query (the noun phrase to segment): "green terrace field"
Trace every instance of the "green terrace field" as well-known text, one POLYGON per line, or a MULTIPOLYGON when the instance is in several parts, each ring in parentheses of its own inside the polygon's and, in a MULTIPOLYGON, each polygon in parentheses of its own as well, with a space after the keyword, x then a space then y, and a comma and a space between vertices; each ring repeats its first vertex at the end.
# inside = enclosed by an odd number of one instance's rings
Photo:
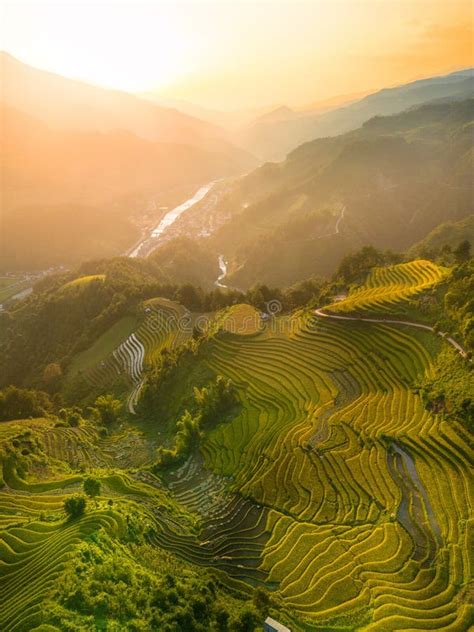
POLYGON ((469 557, 472 491, 469 466, 473 456, 464 430, 429 413, 411 386, 430 368, 431 358, 420 341, 389 326, 314 321, 293 336, 263 336, 258 339, 215 339, 211 364, 220 373, 233 378, 240 386, 245 409, 232 423, 220 426, 210 435, 204 447, 207 464, 216 472, 233 477, 233 488, 270 511, 267 527, 273 533, 265 546, 261 568, 269 573, 267 581, 276 585, 286 607, 316 625, 385 630, 412 629, 468 629, 471 613, 468 595, 472 561, 469 557))
MULTIPOLYGON (((212 327, 194 351, 193 364, 212 374, 230 378, 238 391, 239 405, 232 414, 204 432, 199 445, 183 462, 158 472, 151 467, 163 437, 159 415, 144 439, 137 407, 147 368, 156 364, 163 349, 178 349, 191 338, 201 316, 162 298, 144 303, 143 316, 134 332, 122 322, 73 362, 91 383, 109 384, 120 373, 128 378, 128 420, 103 438, 90 421, 75 428, 57 427, 50 419, 0 423, 4 486, 0 490, 0 578, 0 630, 32 630, 43 621, 40 605, 51 595, 69 561, 73 564, 79 543, 104 531, 123 547, 132 519, 140 524, 149 545, 212 575, 231 596, 245 599, 259 586, 271 595, 271 615, 298 631, 362 630, 383 632, 440 630, 467 632, 473 624, 474 533, 472 469, 474 453, 472 439, 464 426, 426 407, 418 385, 432 374, 436 355, 447 342, 430 332, 390 324, 335 320, 307 311, 264 319, 252 307, 239 305, 212 316, 212 327), (63 499, 81 488, 83 478, 92 472, 103 482, 101 496, 79 520, 67 521, 62 508, 63 499)), ((327 309, 334 312, 392 313, 444 278, 446 271, 426 261, 373 270, 366 284, 327 309)), ((169 396, 189 401, 189 384, 182 381, 169 396)))
POLYGON ((166 299, 161 298, 147 301, 143 304, 143 312, 141 316, 123 318, 102 335, 93 345, 73 358, 68 371, 67 379, 70 384, 79 378, 91 389, 96 385, 111 385, 120 378, 125 379, 131 388, 128 397, 128 409, 133 413, 142 384, 144 368, 153 366, 160 356, 162 349, 175 349, 191 338, 194 324, 199 315, 192 314, 182 306, 166 299))
POLYGON ((75 288, 79 289, 84 286, 88 284, 93 282, 104 281, 106 275, 102 274, 96 274, 94 275, 90 275, 79 277, 67 283, 63 287, 63 289, 68 290, 75 288))
POLYGON ((408 301, 433 286, 444 278, 448 271, 430 261, 422 260, 417 260, 387 267, 373 268, 364 284, 351 290, 347 298, 330 306, 331 310, 337 312, 348 312, 356 310, 379 312, 377 311, 403 310, 408 301))

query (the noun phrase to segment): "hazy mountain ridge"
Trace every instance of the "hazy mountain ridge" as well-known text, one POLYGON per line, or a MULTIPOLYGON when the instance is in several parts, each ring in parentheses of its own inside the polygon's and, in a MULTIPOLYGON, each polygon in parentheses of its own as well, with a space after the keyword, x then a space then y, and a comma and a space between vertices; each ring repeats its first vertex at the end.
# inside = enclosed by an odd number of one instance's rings
POLYGON ((2 52, 0 60, 2 72, 1 119, 0 139, 3 149, 1 160, 3 221, 1 266, 5 269, 32 269, 54 265, 75 263, 92 257, 118 255, 134 243, 140 230, 129 221, 152 200, 161 199, 160 205, 178 202, 196 187, 213 179, 243 172, 257 163, 247 153, 232 146, 217 127, 183 115, 175 110, 160 108, 130 95, 81 83, 29 67, 2 52))
POLYGON ((452 249, 456 248, 462 241, 466 240, 472 245, 474 245, 474 213, 464 219, 457 222, 447 222, 439 225, 428 234, 424 239, 413 246, 410 250, 411 255, 425 256, 426 254, 435 253, 447 248, 452 249))
POLYGON ((452 99, 462 99, 474 96, 474 69, 467 69, 444 76, 424 79, 395 87, 383 89, 351 103, 322 114, 318 112, 304 116, 271 122, 263 120, 257 121, 245 131, 240 139, 240 143, 262 159, 269 160, 282 160, 285 155, 303 142, 322 137, 338 135, 360 127, 367 120, 377 115, 391 115, 431 100, 447 98, 452 99))
POLYGON ((21 185, 21 181, 27 181, 27 191, 14 190, 14 200, 28 199, 31 195, 29 178, 38 179, 38 187, 44 184, 45 175, 49 173, 53 190, 50 195, 63 196, 62 189, 72 188, 72 195, 106 199, 112 195, 138 191, 144 193, 155 192, 180 185, 195 186, 213 177, 229 175, 243 167, 241 162, 212 151, 206 151, 191 145, 147 141, 126 130, 114 130, 106 132, 92 131, 55 130, 30 116, 2 104, 2 143, 4 147, 3 164, 7 202, 13 201, 8 196, 9 190, 21 185), (61 169, 65 170, 66 180, 60 179, 61 169))
POLYGON ((226 132, 217 126, 185 114, 173 108, 165 108, 128 93, 92 85, 29 66, 23 63, 6 53, 0 51, 0 63, 2 75, 2 86, 1 99, 7 104, 45 122, 49 127, 58 129, 92 131, 114 131, 118 129, 128 130, 148 140, 191 145, 240 157, 252 165, 252 158, 240 149, 233 146, 226 137, 226 132))
POLYGON ((421 239, 439 223, 461 219, 472 212, 472 134, 473 100, 456 102, 432 103, 389 117, 374 118, 358 130, 338 137, 317 140, 298 147, 283 163, 266 165, 238 181, 223 202, 223 210, 232 218, 213 236, 212 243, 216 251, 225 253, 231 261, 228 284, 246 288, 258 281, 273 284, 289 284, 312 274, 331 274, 342 256, 366 244, 402 251, 421 239), (300 237, 295 239, 298 222, 301 226, 300 237))

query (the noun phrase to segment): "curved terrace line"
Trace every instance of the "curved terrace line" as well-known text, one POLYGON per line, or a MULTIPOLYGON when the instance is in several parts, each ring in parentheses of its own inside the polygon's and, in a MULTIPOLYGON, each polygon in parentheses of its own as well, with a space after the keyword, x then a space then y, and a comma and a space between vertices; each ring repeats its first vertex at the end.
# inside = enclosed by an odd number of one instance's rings
POLYGON ((463 358, 467 358, 468 355, 465 349, 455 340, 445 332, 436 331, 434 327, 416 322, 393 319, 377 318, 371 318, 351 316, 343 316, 324 312, 321 307, 314 310, 314 314, 320 317, 340 320, 364 322, 384 324, 390 324, 411 326, 426 330, 436 334, 443 338, 457 350, 463 358))

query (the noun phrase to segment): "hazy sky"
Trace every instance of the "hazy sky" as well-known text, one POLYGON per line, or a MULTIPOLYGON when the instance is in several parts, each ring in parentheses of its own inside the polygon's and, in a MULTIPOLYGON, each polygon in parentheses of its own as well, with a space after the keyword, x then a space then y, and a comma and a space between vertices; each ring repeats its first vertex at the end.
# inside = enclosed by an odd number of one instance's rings
POLYGON ((228 109, 275 104, 304 105, 336 95, 358 93, 473 64, 473 10, 470 0, 316 0, 305 2, 236 1, 224 0, 213 3, 172 0, 157 2, 68 2, 30 2, 1 0, 1 48, 29 64, 94 83, 131 91, 155 91, 167 96, 185 99, 207 106, 228 109))

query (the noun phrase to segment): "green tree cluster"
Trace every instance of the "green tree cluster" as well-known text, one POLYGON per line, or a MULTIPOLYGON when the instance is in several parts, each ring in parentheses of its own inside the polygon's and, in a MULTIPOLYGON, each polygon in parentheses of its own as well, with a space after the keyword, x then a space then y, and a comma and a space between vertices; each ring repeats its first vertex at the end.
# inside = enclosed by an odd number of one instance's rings
POLYGON ((177 464, 185 460, 190 454, 199 444, 201 438, 200 421, 199 415, 193 417, 187 409, 176 424, 177 431, 175 437, 173 448, 166 448, 160 447, 157 452, 157 460, 156 467, 159 468, 177 464))
POLYGON ((198 569, 178 560, 171 554, 145 544, 135 545, 132 556, 122 547, 117 547, 108 535, 103 532, 79 546, 77 558, 66 569, 61 582, 57 584, 52 600, 44 610, 44 622, 65 629, 77 632, 92 632, 106 628, 121 630, 125 632, 147 632, 151 630, 167 632, 252 632, 261 627, 269 608, 269 596, 262 590, 257 590, 251 600, 238 599, 218 585, 204 569, 198 569))
POLYGON ((85 511, 87 503, 85 497, 82 495, 73 495, 65 499, 64 504, 64 509, 70 519, 78 518, 83 515, 85 511))
POLYGON ((454 325, 455 331, 459 336, 461 340, 471 352, 474 348, 474 259, 470 259, 454 269, 448 281, 444 298, 444 316, 454 325))
POLYGON ((232 381, 218 375, 215 381, 202 388, 194 387, 194 399, 191 412, 187 409, 176 424, 177 431, 175 435, 173 448, 159 448, 155 467, 158 469, 179 463, 185 460, 199 444, 205 430, 209 430, 217 423, 225 418, 239 402, 236 389, 232 381))
POLYGON ((471 244, 469 240, 465 239, 460 241, 456 247, 454 247, 447 243, 441 246, 433 248, 422 246, 418 251, 420 257, 432 260, 440 264, 440 265, 451 266, 455 264, 461 265, 471 259, 472 255, 471 248, 471 244))
POLYGON ((81 408, 77 406, 73 406, 71 407, 62 407, 58 412, 58 416, 61 421, 65 424, 71 427, 78 427, 82 423, 83 419, 83 412, 81 408))
POLYGON ((93 499, 100 495, 101 491, 101 485, 100 480, 93 477, 88 477, 83 484, 83 489, 85 493, 88 496, 93 499))
POLYGON ((203 429, 208 429, 220 421, 232 408, 238 404, 238 397, 236 388, 232 380, 219 375, 216 380, 208 385, 201 388, 194 387, 194 398, 196 406, 199 412, 200 422, 203 429))
POLYGON ((420 386, 421 394, 427 408, 450 419, 456 420, 465 426, 470 432, 474 432, 474 380, 472 364, 462 357, 452 348, 444 348, 436 358, 433 372, 425 377, 420 386))
POLYGON ((94 419, 105 426, 109 426, 120 420, 122 409, 122 402, 110 394, 105 394, 100 396, 95 400, 94 405, 89 411, 94 419))
POLYGON ((49 415, 53 409, 53 405, 47 393, 41 391, 30 389, 23 389, 11 385, 0 391, 0 421, 6 421, 16 419, 23 419, 31 417, 41 417, 49 415))
POLYGON ((342 260, 335 275, 336 279, 340 278, 344 282, 348 284, 356 282, 361 283, 373 267, 384 265, 390 265, 401 262, 402 259, 401 255, 388 251, 383 252, 371 246, 366 246, 356 252, 345 256, 342 260))

